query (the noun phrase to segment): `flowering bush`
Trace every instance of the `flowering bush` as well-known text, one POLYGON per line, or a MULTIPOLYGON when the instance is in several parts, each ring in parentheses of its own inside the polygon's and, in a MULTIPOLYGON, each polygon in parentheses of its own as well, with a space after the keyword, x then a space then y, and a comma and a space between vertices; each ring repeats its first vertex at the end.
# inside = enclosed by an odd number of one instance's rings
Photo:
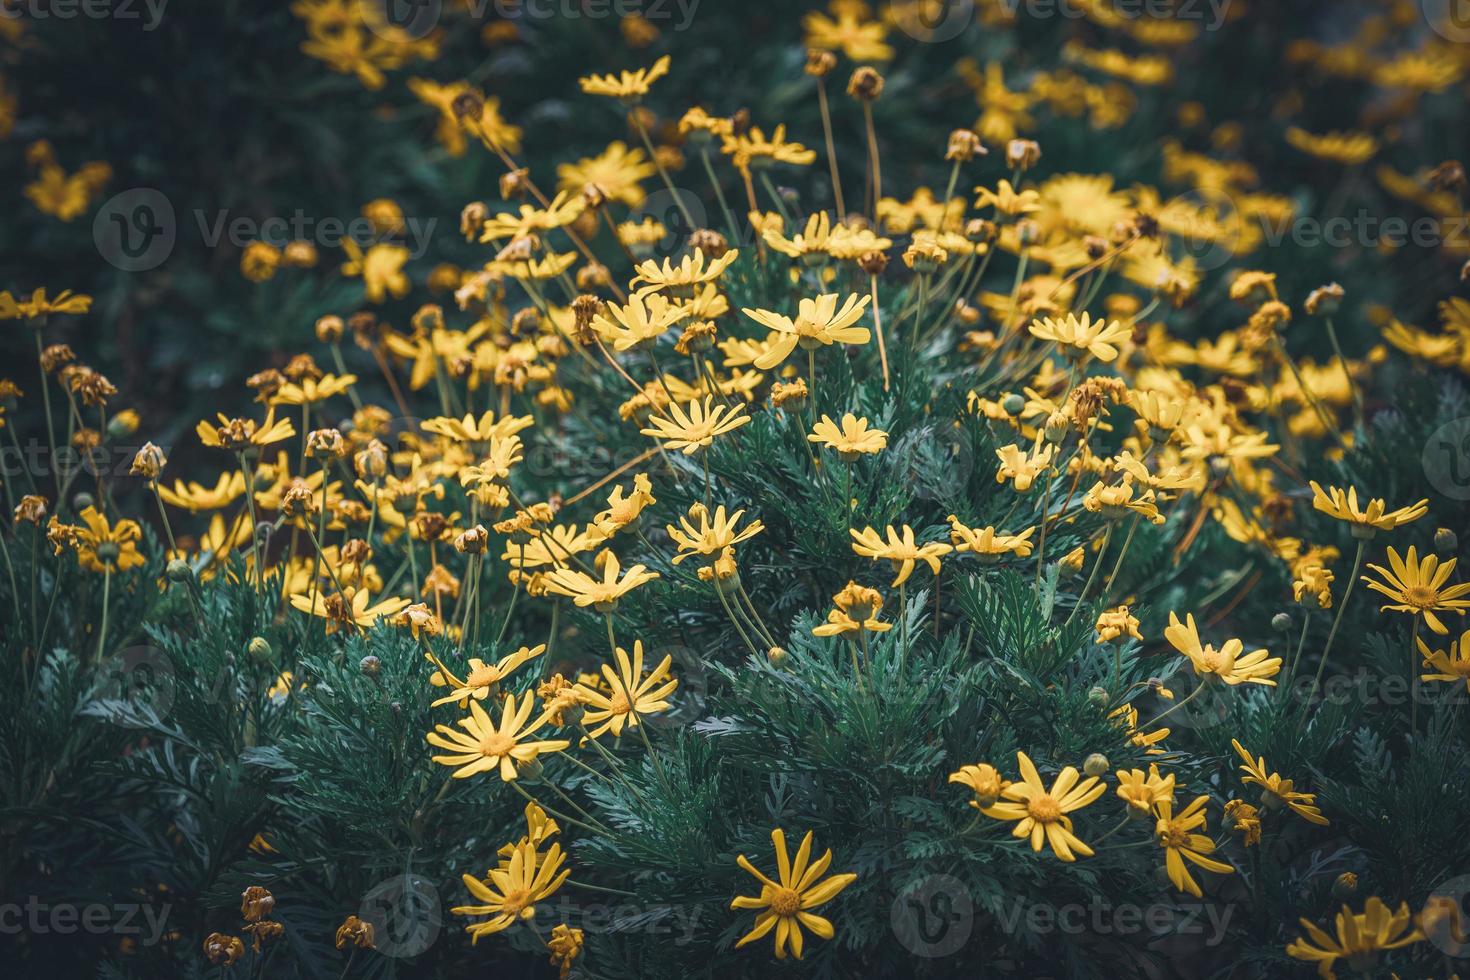
MULTIPOLYGON (((439 263, 413 253, 411 211, 374 196, 341 242, 251 240, 197 288, 239 294, 282 341, 256 364, 229 363, 208 412, 146 413, 71 345, 111 327, 107 294, 60 263, 0 294, 11 363, 0 422, 21 466, 5 467, 0 775, 2 931, 16 963, 112 976, 440 976, 491 968, 538 975, 1131 976, 1450 975, 1469 948, 1469 587, 1456 567, 1470 499, 1470 301, 1452 294, 1468 271, 1461 165, 1440 160, 1439 124, 1461 125, 1470 50, 1412 3, 1369 4, 1346 41, 1317 40, 1313 22, 1224 5, 1202 23, 1181 3, 1131 17, 1114 3, 1075 0, 1066 19, 986 1, 954 32, 926 0, 777 11, 790 36, 713 11, 704 30, 760 34, 753 61, 782 71, 714 86, 705 52, 646 13, 622 15, 620 71, 543 70, 572 110, 527 99, 519 116, 483 87, 463 39, 536 58, 564 39, 532 11, 446 7, 434 23, 402 25, 368 2, 303 0, 291 6, 295 69, 374 96, 379 115, 417 112, 443 187, 473 187, 439 263), (1355 208, 1433 230, 1433 241, 1306 240, 1355 208), (1271 84, 1241 74, 1260 21, 1280 33, 1271 84), (538 130, 572 118, 590 153, 563 153, 538 130), (109 909, 74 942, 56 910, 109 909), (1236 76, 1210 103, 1197 77, 1236 76)), ((32 141, 24 197, 50 223, 106 214, 111 169, 32 141)), ((30 112, 25 89, 0 104, 0 132, 30 112)), ((20 53, 43 46, 24 20, 3 20, 20 53)))

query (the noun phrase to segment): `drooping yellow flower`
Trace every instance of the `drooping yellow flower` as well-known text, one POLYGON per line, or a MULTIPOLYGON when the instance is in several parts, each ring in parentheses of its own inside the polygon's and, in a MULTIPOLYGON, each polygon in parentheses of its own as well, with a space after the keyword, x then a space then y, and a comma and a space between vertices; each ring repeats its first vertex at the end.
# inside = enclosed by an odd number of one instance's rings
POLYGON ((635 640, 631 659, 622 647, 615 648, 616 670, 610 665, 603 663, 601 670, 607 689, 579 683, 576 689, 585 711, 582 721, 593 739, 607 732, 620 737, 625 727, 637 727, 644 717, 660 713, 670 708, 669 697, 677 688, 679 682, 670 675, 672 656, 667 654, 645 677, 643 673, 644 653, 641 640, 635 640))
POLYGON ((650 294, 646 301, 635 293, 623 307, 611 303, 605 304, 605 312, 593 318, 591 326, 603 339, 609 341, 615 350, 622 351, 646 346, 664 334, 670 327, 689 316, 689 310, 670 303, 658 294, 650 294))
POLYGON ((1441 565, 1438 556, 1427 553, 1421 562, 1413 545, 1402 558, 1391 546, 1386 550, 1390 569, 1370 563, 1367 567, 1385 579, 1381 582, 1364 575, 1363 580, 1367 587, 1395 601, 1381 607, 1382 611, 1392 610, 1423 616, 1426 624, 1437 634, 1444 635, 1450 631, 1435 612, 1452 612, 1462 616, 1470 605, 1470 599, 1460 598, 1470 593, 1470 583, 1446 585, 1457 564, 1457 559, 1451 558, 1441 565))
POLYGON ((850 581, 833 599, 835 608, 829 612, 827 622, 812 628, 813 636, 832 636, 863 631, 882 632, 890 630, 893 624, 880 621, 876 618, 883 605, 883 597, 875 590, 850 581))
POLYGON ((1156 840, 1166 853, 1166 870, 1171 882, 1179 889, 1198 898, 1202 897, 1202 891, 1186 866, 1185 861, 1215 873, 1229 873, 1234 870, 1232 866, 1208 857, 1215 849, 1214 841, 1206 834, 1193 832, 1207 829, 1207 816, 1204 809, 1210 797, 1201 794, 1176 816, 1173 812, 1172 796, 1159 802, 1157 806, 1156 840))
POLYGON ((1048 790, 1035 767, 1025 752, 1018 752, 1017 757, 1021 778, 1004 789, 1001 802, 982 810, 985 815, 997 820, 1017 822, 1011 836, 1018 838, 1029 838, 1033 851, 1040 852, 1045 844, 1064 862, 1074 862, 1077 854, 1090 858, 1095 852, 1073 833, 1071 817, 1066 816, 1091 804, 1106 792, 1106 786, 1096 777, 1083 777, 1073 766, 1064 767, 1048 790))
POLYGON ((1423 941, 1424 935, 1413 923, 1407 902, 1403 902, 1396 911, 1391 912, 1377 896, 1368 898, 1363 914, 1355 914, 1345 904, 1335 917, 1336 937, 1331 936, 1308 919, 1302 918, 1299 922, 1307 934, 1286 946, 1286 953, 1293 958, 1317 964, 1319 975, 1326 980, 1335 980, 1334 966, 1339 959, 1346 960, 1356 974, 1372 973, 1381 953, 1423 941))
POLYGON ((1144 817, 1153 812, 1154 808, 1167 801, 1172 801, 1175 788, 1175 775, 1161 776, 1157 764, 1151 764, 1147 773, 1139 769, 1115 771, 1118 780, 1117 795, 1127 804, 1129 816, 1144 817))
POLYGON ((1143 518, 1156 525, 1163 525, 1165 518, 1157 508, 1155 490, 1145 489, 1136 494, 1132 479, 1126 478, 1120 484, 1110 485, 1099 481, 1084 495, 1082 501, 1084 509, 1091 513, 1099 513, 1111 520, 1120 520, 1131 513, 1143 518))
POLYGON ((509 415, 498 417, 494 411, 486 411, 477 418, 471 414, 466 414, 463 418, 439 417, 428 419, 421 424, 424 431, 450 440, 477 448, 482 448, 495 438, 503 439, 516 434, 533 425, 533 417, 509 415))
POLYGON ((411 255, 407 247, 393 243, 381 242, 371 245, 365 252, 351 237, 344 237, 341 244, 349 259, 340 268, 345 277, 362 277, 367 300, 372 303, 384 303, 389 297, 402 298, 410 292, 411 284, 403 268, 411 255))
POLYGON ((175 480, 172 489, 159 483, 158 490, 160 496, 168 505, 198 513, 202 510, 216 510, 226 507, 244 493, 244 476, 237 468, 219 476, 213 487, 206 487, 194 481, 175 480))
POLYGON ((270 445, 292 437, 296 432, 290 420, 285 418, 276 421, 273 407, 268 410, 265 420, 258 424, 252 419, 236 418, 232 419, 222 414, 217 414, 219 425, 215 425, 206 420, 200 421, 196 427, 196 432, 205 446, 238 451, 270 445))
POLYGON ((48 299, 45 288, 36 288, 29 299, 15 299, 9 291, 0 292, 0 320, 41 318, 53 314, 80 314, 89 312, 93 297, 82 294, 75 294, 70 290, 63 290, 53 297, 48 299))
POLYGON ((733 431, 750 422, 743 405, 729 406, 715 403, 713 397, 707 396, 701 401, 691 400, 685 408, 670 404, 668 417, 656 415, 649 418, 650 428, 640 429, 640 433, 663 441, 667 448, 691 455, 710 445, 716 437, 733 431))
POLYGON ((469 701, 470 715, 457 722, 464 732, 439 723, 426 737, 428 743, 450 754, 431 756, 435 763, 455 768, 453 778, 465 778, 497 769, 503 782, 510 782, 518 778, 518 767, 531 762, 541 754, 563 751, 570 743, 565 740, 536 740, 532 736, 545 722, 545 715, 531 718, 536 698, 528 691, 518 699, 510 693, 502 704, 500 723, 496 724, 475 699, 469 701))
POLYGON ((1004 790, 1010 785, 1010 781, 1004 778, 997 769, 987 763, 963 766, 958 770, 949 774, 947 782, 964 785, 972 791, 973 797, 969 802, 969 806, 982 810, 994 805, 999 799, 1004 790))
POLYGON ((1080 318, 1070 312, 1060 319, 1044 318, 1032 322, 1028 330, 1034 337, 1055 342, 1063 353, 1072 358, 1079 358, 1089 353, 1100 361, 1111 362, 1119 355, 1118 345, 1128 339, 1131 333, 1130 328, 1123 323, 1101 319, 1093 320, 1085 310, 1080 318))
POLYGON ((584 94, 616 98, 630 103, 636 102, 649 92, 651 84, 667 74, 670 66, 670 57, 666 55, 659 58, 652 66, 631 71, 623 70, 619 74, 591 75, 579 78, 579 84, 584 94))
POLYGON ((804 351, 835 344, 866 344, 872 335, 867 328, 854 325, 863 317, 870 297, 850 294, 839 309, 837 294, 822 294, 815 298, 803 298, 799 301, 797 318, 793 319, 784 315, 761 309, 742 309, 746 315, 771 331, 767 350, 755 359, 755 367, 769 371, 784 361, 799 344, 804 351))
POLYGON ((470 924, 466 929, 475 943, 481 937, 502 931, 518 922, 532 919, 537 912, 536 903, 543 901, 555 893, 570 876, 571 870, 562 868, 565 858, 559 843, 553 843, 544 855, 539 853, 535 844, 528 840, 517 845, 508 860, 500 867, 489 871, 485 882, 465 873, 461 878, 472 897, 484 904, 459 906, 451 909, 453 914, 468 916, 490 916, 486 920, 470 924))
POLYGON ((1100 613, 1095 625, 1096 634, 1099 642, 1105 643, 1128 637, 1140 640, 1144 639, 1138 630, 1139 620, 1131 614, 1127 605, 1122 605, 1100 613))
POLYGON ((374 625, 380 618, 397 614, 410 604, 410 600, 402 597, 389 597, 372 604, 369 589, 347 586, 345 594, 323 594, 318 588, 306 593, 291 594, 290 601, 293 608, 313 616, 326 619, 328 632, 335 632, 339 629, 368 628, 374 625))
POLYGON ((83 524, 75 529, 74 542, 80 565, 87 570, 99 573, 127 571, 145 564, 145 557, 138 551, 137 543, 142 537, 141 526, 131 519, 120 519, 115 523, 110 522, 104 514, 90 505, 79 514, 83 524))
POLYGON ((584 943, 584 933, 582 929, 571 927, 564 922, 553 927, 550 938, 546 941, 551 965, 559 967, 559 980, 565 980, 575 961, 581 953, 584 943))
POLYGON ((1007 554, 1013 554, 1020 559, 1030 555, 1034 549, 1034 544, 1030 539, 1037 529, 1033 527, 1013 535, 998 533, 995 527, 972 528, 964 524, 954 514, 947 517, 951 524, 951 541, 957 553, 971 553, 984 562, 992 562, 1007 554))
POLYGON ((1258 808, 1237 798, 1226 802, 1224 809, 1225 825, 1241 835, 1243 845, 1247 847, 1259 845, 1261 838, 1261 825, 1258 808))
POLYGON ((881 21, 864 21, 853 10, 835 11, 835 18, 816 11, 805 14, 802 22, 805 32, 804 44, 808 49, 841 51, 855 62, 888 61, 896 52, 885 40, 887 28, 881 21))
POLYGON ((281 385, 270 398, 270 405, 291 405, 314 404, 347 391, 357 382, 357 376, 352 374, 336 375, 328 374, 318 379, 304 377, 298 382, 287 382, 281 385))
POLYGON ((1452 641, 1446 650, 1431 650, 1421 638, 1417 639, 1417 645, 1427 667, 1432 667, 1438 672, 1421 674, 1421 680, 1454 683, 1464 683, 1470 693, 1470 629, 1462 633, 1458 641, 1452 641))
POLYGON ((648 259, 636 267, 636 273, 630 284, 636 287, 635 294, 641 296, 666 290, 681 291, 717 280, 739 255, 738 249, 729 249, 721 256, 707 262, 703 250, 697 247, 692 255, 685 254, 676 266, 667 256, 661 264, 653 259, 648 259))
POLYGON ((818 264, 829 258, 828 245, 833 233, 830 215, 825 211, 818 211, 809 217, 803 231, 797 233, 788 239, 784 234, 784 228, 762 228, 762 239, 774 250, 792 258, 818 264))
POLYGON ((1030 189, 1017 192, 1012 186, 1010 180, 1002 179, 994 191, 984 187, 976 187, 977 197, 975 207, 980 208, 993 206, 998 215, 1013 218, 1040 210, 1041 206, 1038 191, 1030 189))
POLYGON ((651 482, 647 474, 639 473, 634 478, 631 491, 626 492, 622 485, 616 486, 608 497, 608 507, 596 515, 588 529, 594 528, 605 537, 610 537, 618 531, 637 526, 643 510, 656 502, 651 490, 651 482))
POLYGON ((558 191, 581 193, 585 188, 592 187, 605 199, 620 202, 632 208, 640 206, 647 197, 641 183, 657 174, 657 168, 648 158, 642 148, 631 148, 620 140, 611 142, 602 153, 596 156, 557 164, 558 191))
POLYGON ((816 152, 801 144, 787 139, 785 124, 777 126, 768 139, 761 128, 752 126, 743 133, 725 136, 722 142, 722 153, 731 156, 734 166, 743 174, 748 174, 754 168, 780 163, 798 166, 808 166, 816 160, 816 152))
POLYGON ((582 571, 565 567, 556 569, 547 576, 546 584, 549 591, 555 594, 571 597, 578 607, 592 606, 599 613, 610 612, 622 596, 639 586, 660 577, 659 573, 646 570, 645 566, 636 563, 620 578, 621 567, 615 554, 609 552, 603 565, 600 580, 582 571))
POLYGON ((742 529, 736 530, 745 513, 742 508, 727 516, 725 505, 719 505, 712 516, 702 502, 696 502, 689 508, 688 517, 681 516, 679 526, 666 525, 666 531, 679 550, 672 560, 675 565, 694 554, 712 556, 765 530, 761 521, 755 520, 742 529), (690 517, 698 524, 691 524, 690 517))
POLYGON ((460 678, 431 652, 424 655, 436 668, 430 679, 432 686, 449 688, 451 693, 431 703, 433 708, 456 701, 461 709, 468 706, 469 699, 484 700, 494 692, 499 684, 524 664, 545 652, 545 644, 539 644, 533 648, 522 647, 491 665, 478 658, 470 658, 467 663, 470 669, 464 678, 460 678))
POLYGON ((736 862, 761 883, 760 896, 736 896, 731 903, 731 909, 759 909, 753 928, 735 944, 737 948, 760 939, 775 929, 775 956, 784 960, 788 949, 798 959, 803 958, 803 927, 822 939, 832 939, 835 930, 829 920, 811 911, 830 901, 858 878, 854 873, 837 874, 823 879, 831 865, 832 853, 830 849, 815 861, 811 861, 813 832, 806 833, 793 861, 789 857, 783 830, 776 828, 771 833, 777 865, 777 879, 773 880, 760 871, 741 853, 736 862))
POLYGON ((1366 509, 1360 508, 1355 487, 1349 487, 1346 492, 1337 487, 1323 488, 1315 481, 1309 481, 1314 494, 1313 503, 1314 508, 1336 519, 1350 523, 1354 538, 1371 539, 1377 531, 1389 531, 1418 519, 1428 512, 1427 498, 1409 506, 1389 511, 1384 500, 1380 498, 1369 499, 1366 509))
POLYGON ((479 240, 483 243, 495 242, 501 239, 522 239, 571 224, 582 214, 586 207, 584 197, 564 188, 543 209, 527 204, 521 204, 516 211, 503 211, 485 218, 480 228, 479 240))
POLYGON ((1049 444, 1028 454, 1015 443, 995 450, 995 453, 1001 464, 997 472, 996 483, 1003 483, 1011 479, 1017 492, 1023 493, 1031 489, 1037 477, 1050 467, 1056 451, 1056 446, 1049 444))
POLYGON ((1243 642, 1237 638, 1230 639, 1217 651, 1213 645, 1202 645, 1192 613, 1187 614, 1186 622, 1181 624, 1175 612, 1170 612, 1170 624, 1164 632, 1165 639, 1177 650, 1189 658, 1196 674, 1206 681, 1214 679, 1233 687, 1246 682, 1276 687, 1276 683, 1272 678, 1279 672, 1282 662, 1281 658, 1270 657, 1268 650, 1262 648, 1243 655, 1243 642))
POLYGON ((1127 732, 1130 743, 1145 750, 1148 755, 1162 755, 1164 750, 1154 747, 1169 736, 1171 729, 1165 728, 1146 733, 1138 729, 1138 711, 1132 704, 1123 704, 1109 712, 1108 718, 1117 719, 1120 726, 1127 732))
POLYGON ((844 462, 853 462, 859 456, 876 454, 886 448, 888 435, 885 431, 870 427, 866 418, 860 418, 851 413, 845 413, 840 427, 826 414, 814 425, 812 433, 807 437, 808 441, 821 444, 835 451, 844 462))
POLYGON ((882 536, 871 527, 866 527, 861 531, 850 529, 850 534, 853 539, 852 548, 856 554, 876 560, 886 559, 892 563, 896 573, 892 586, 896 588, 906 583, 912 573, 916 563, 922 561, 928 565, 932 573, 939 575, 941 564, 938 558, 953 551, 952 545, 941 542, 930 542, 920 545, 916 543, 914 530, 909 525, 902 525, 899 530, 889 525, 882 536))
POLYGON ((1245 763, 1240 768, 1246 775, 1241 778, 1245 784, 1256 784, 1262 788, 1262 801, 1270 810, 1285 805, 1311 823, 1326 826, 1329 822, 1315 805, 1315 795, 1294 790, 1294 781, 1282 777, 1277 773, 1267 773, 1264 757, 1254 757, 1236 740, 1232 739, 1232 745, 1245 763))
POLYGON ((1293 125, 1285 132, 1286 143, 1297 149, 1312 156, 1349 166, 1365 163, 1377 153, 1378 143, 1373 137, 1365 133, 1335 131, 1320 135, 1316 135, 1293 125))

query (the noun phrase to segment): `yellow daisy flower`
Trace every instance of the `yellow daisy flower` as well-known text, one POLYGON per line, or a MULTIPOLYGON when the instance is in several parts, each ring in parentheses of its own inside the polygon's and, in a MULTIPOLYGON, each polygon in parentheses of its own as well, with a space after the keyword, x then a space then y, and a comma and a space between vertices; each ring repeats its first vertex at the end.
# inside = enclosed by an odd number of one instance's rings
POLYGON ((536 740, 530 737, 546 720, 544 715, 531 720, 536 698, 528 691, 518 700, 515 694, 508 694, 502 705, 500 722, 496 724, 475 699, 469 701, 470 716, 459 721, 462 732, 440 723, 425 736, 428 743, 449 753, 430 757, 435 763, 456 768, 451 775, 455 778, 465 778, 497 769, 503 782, 510 782, 518 778, 518 767, 534 761, 539 754, 563 751, 571 744, 565 740, 536 740))
POLYGON ((1074 767, 1065 767, 1058 775, 1049 790, 1042 781, 1036 768, 1025 752, 1017 752, 1021 780, 1010 784, 1001 795, 1003 801, 982 810, 985 815, 997 820, 1017 822, 1011 836, 1018 838, 1029 838, 1033 851, 1040 852, 1045 844, 1064 862, 1074 862, 1077 854, 1090 858, 1094 852, 1073 833, 1071 820, 1067 815, 1091 804, 1106 792, 1106 786, 1096 777, 1082 777, 1074 767))
POLYGON ((807 831, 793 861, 789 857, 783 830, 776 828, 771 833, 777 863, 778 877, 775 881, 761 872, 742 854, 736 859, 739 866, 754 876, 761 884, 760 896, 736 896, 731 903, 731 909, 759 909, 753 928, 735 944, 737 948, 760 939, 775 929, 775 956, 784 960, 788 947, 795 958, 802 959, 804 938, 803 927, 822 939, 831 939, 835 933, 831 922, 811 911, 834 898, 858 877, 853 873, 836 874, 822 880, 831 865, 832 853, 830 849, 814 862, 810 861, 814 833, 807 831))
POLYGON ((1446 585, 1457 564, 1457 559, 1451 558, 1441 565, 1438 556, 1428 553, 1420 562, 1416 548, 1411 545, 1403 558, 1391 547, 1386 550, 1390 569, 1370 563, 1367 567, 1385 579, 1381 582, 1364 575, 1362 581, 1370 588, 1395 601, 1381 607, 1381 612, 1390 610, 1422 615, 1426 624, 1437 634, 1444 635, 1450 631, 1435 612, 1452 612, 1463 617, 1465 609, 1470 608, 1470 599, 1460 598, 1470 593, 1470 583, 1446 585))

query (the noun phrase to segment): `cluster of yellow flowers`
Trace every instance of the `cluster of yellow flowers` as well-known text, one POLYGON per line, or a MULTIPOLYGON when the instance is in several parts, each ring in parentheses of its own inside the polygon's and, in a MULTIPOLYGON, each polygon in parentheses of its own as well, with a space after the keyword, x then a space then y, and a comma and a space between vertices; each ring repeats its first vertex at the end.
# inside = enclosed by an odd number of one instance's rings
MULTIPOLYGON (((885 186, 872 104, 882 97, 890 26, 856 3, 806 17, 807 69, 820 101, 834 205, 802 215, 770 179, 776 167, 812 167, 822 156, 786 133, 692 107, 663 128, 645 103, 671 68, 667 55, 640 69, 580 78, 580 91, 617 108, 642 146, 613 142, 598 156, 561 163, 546 192, 518 160, 522 134, 475 85, 413 78, 412 93, 437 112, 435 139, 454 157, 478 144, 500 161, 502 208, 471 201, 459 217, 464 241, 489 248, 479 268, 436 267, 426 278, 444 302, 419 305, 403 330, 370 309, 316 321, 318 347, 248 379, 259 411, 198 421, 194 434, 223 464, 211 478, 165 481, 166 453, 148 442, 132 460, 167 540, 165 587, 227 577, 290 621, 327 634, 399 629, 423 649, 425 701, 447 718, 423 736, 454 780, 493 775, 525 799, 525 835, 503 847, 484 878, 463 875, 473 940, 534 920, 538 904, 574 882, 561 834, 609 832, 543 768, 559 759, 602 779, 623 777, 610 743, 636 733, 660 779, 667 779, 648 723, 671 710, 681 683, 659 637, 618 637, 620 604, 671 579, 713 596, 749 655, 785 667, 784 624, 750 594, 748 554, 769 528, 711 460, 747 439, 782 440, 843 518, 852 554, 879 564, 873 584, 853 579, 809 614, 809 633, 871 673, 876 642, 914 647, 909 584, 931 581, 938 635, 943 575, 1008 573, 1077 578, 1068 624, 1096 603, 1094 635, 1112 669, 1096 700, 1129 743, 1156 762, 1116 772, 1099 753, 1045 781, 1029 754, 1018 750, 1014 780, 990 763, 964 765, 947 778, 971 791, 972 835, 1012 822, 1011 836, 1070 864, 1130 827, 1148 828, 1175 889, 1202 897, 1197 871, 1233 873, 1208 827, 1211 794, 1182 797, 1160 722, 1196 699, 1290 685, 1302 664, 1311 616, 1336 607, 1315 671, 1318 686, 1358 581, 1411 617, 1413 680, 1470 685, 1470 629, 1441 651, 1418 635, 1446 636, 1470 607, 1470 583, 1455 583, 1456 559, 1392 547, 1361 576, 1371 543, 1428 515, 1428 499, 1398 506, 1298 477, 1308 451, 1339 461, 1354 448, 1381 345, 1354 360, 1343 354, 1332 321, 1347 291, 1327 283, 1293 306, 1267 270, 1238 269, 1227 284, 1237 326, 1191 342, 1174 335, 1168 318, 1199 297, 1208 275, 1179 243, 1203 239, 1238 258, 1257 248, 1260 216, 1290 214, 1292 202, 1249 188, 1255 177, 1174 144, 1164 149, 1164 179, 1199 193, 1170 200, 1154 186, 1116 187, 1110 174, 1040 174, 1043 146, 1021 137, 1040 106, 1115 127, 1131 112, 1133 87, 1167 85, 1174 67, 1167 57, 1069 45, 1066 68, 1009 90, 998 64, 964 66, 983 112, 933 151, 950 169, 944 190, 885 186), (1150 642, 1120 577, 1135 541, 1163 527, 1176 565, 1210 528, 1287 574, 1303 625, 1290 659, 1234 638, 1205 642, 1217 619, 1171 611, 1158 639, 1181 656, 1165 677, 1193 675, 1182 698, 1157 678, 1129 683, 1123 655, 1150 642), (866 515, 859 482, 907 435, 841 387, 842 371, 931 411, 936 401, 908 387, 927 357, 961 362, 963 425, 992 439, 997 521, 957 511, 942 526, 866 515), (558 438, 586 410, 648 438, 643 452, 576 494, 525 501, 528 447, 558 438), (667 255, 668 227, 634 213, 657 178, 695 227, 669 172, 697 155, 727 230, 699 227, 667 255), (864 111, 863 199, 844 199, 826 87, 839 53, 856 63, 845 91, 864 111), (608 659, 591 672, 551 672, 567 604, 606 625, 608 659), (1310 491, 1313 509, 1349 526, 1357 555, 1336 592, 1338 548, 1310 540, 1296 503, 1310 491), (1298 315, 1320 318, 1335 355, 1321 363, 1293 358, 1282 336, 1298 315), (552 622, 546 642, 503 653, 520 602, 539 603, 552 622), (1117 826, 1085 841, 1073 821, 1114 789, 1124 808, 1117 826), (660 532, 644 519, 673 485, 687 501, 660 532), (959 181, 988 157, 991 142, 1003 174, 965 191, 959 181), (1174 702, 1141 725, 1136 702, 1147 695, 1174 702), (744 307, 757 272, 782 288, 744 307), (207 529, 176 537, 181 512, 207 529), (726 181, 744 195, 744 214, 731 210, 726 181), (433 417, 415 419, 414 398, 435 404, 433 417), (999 255, 1010 282, 986 276, 999 255)), ((132 435, 137 416, 107 413, 116 390, 63 346, 42 343, 51 316, 87 314, 89 298, 38 290, 26 299, 0 293, 0 315, 34 327, 52 449, 54 392, 72 445, 94 449, 132 435)), ((806 933, 830 940, 835 926, 816 911, 856 881, 805 835, 793 858, 774 828, 775 877, 738 856, 761 890, 730 903, 757 916, 737 947, 773 934, 775 957, 802 957, 806 933)), ((103 657, 113 580, 147 566, 139 520, 124 516, 101 481, 71 523, 53 511, 75 488, 59 476, 50 499, 34 482, 13 515, 104 582, 96 656, 103 657)), ((390 72, 436 55, 439 32, 414 39, 365 1, 298 0, 309 55, 375 89, 390 72)), ((1312 923, 1287 952, 1323 969, 1423 939, 1408 913, 1371 898, 1363 914, 1339 913, 1336 940, 1312 923)), ((1384 60, 1358 41, 1295 53, 1320 70, 1423 94, 1460 79, 1465 64, 1436 48, 1384 60)), ((1315 796, 1233 741, 1259 802, 1228 798, 1220 817, 1248 849, 1281 811, 1326 826, 1315 796)), ((347 242, 341 269, 374 308, 409 296, 415 285, 404 246, 347 242)), ((1442 336, 1392 322, 1383 342, 1438 365, 1470 370, 1470 303, 1446 303, 1442 336)), ((107 179, 94 165, 69 176, 38 150, 33 202, 68 221, 107 179)), ((1290 131, 1285 140, 1301 152, 1351 167, 1371 161, 1381 144, 1368 134, 1290 131)), ((240 269, 253 282, 319 263, 311 244, 249 246, 240 269)), ((562 922, 542 941, 564 977, 583 951, 584 933, 562 922)), ((385 237, 404 226, 398 204, 376 199, 362 214, 385 237)), ((216 933, 205 946, 211 963, 234 963, 242 941, 216 933)), ((1109 21, 1106 4, 1085 4, 1089 19, 1134 35, 1150 26, 1109 21)), ((357 922, 337 942, 371 948, 371 928, 357 922)), ((983 17, 1005 21, 1005 4, 982 4, 983 17)), ((7 409, 23 392, 0 381, 7 409)), ((283 674, 281 698, 301 689, 283 674)), ((1163 46, 1189 38, 1136 37, 1163 46)))

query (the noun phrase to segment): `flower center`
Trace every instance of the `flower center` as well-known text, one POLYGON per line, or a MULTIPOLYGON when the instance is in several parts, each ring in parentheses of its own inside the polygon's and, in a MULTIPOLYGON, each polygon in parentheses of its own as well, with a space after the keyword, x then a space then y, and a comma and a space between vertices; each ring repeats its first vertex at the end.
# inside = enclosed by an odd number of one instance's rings
POLYGON ((1428 609, 1434 607, 1440 598, 1437 590, 1424 585, 1416 585, 1405 589, 1403 594, 1406 603, 1420 609, 1428 609))
POLYGON ((1201 652, 1199 660, 1203 670, 1213 673, 1219 673, 1225 665, 1225 659, 1222 654, 1211 646, 1206 646, 1201 652))
POLYGON ((631 705, 628 697, 625 692, 620 691, 613 694, 610 700, 610 710, 616 714, 627 714, 631 709, 631 705))
POLYGON ((787 887, 777 887, 770 897, 769 904, 770 910, 779 916, 788 917, 792 916, 800 909, 801 901, 801 894, 794 889, 787 887))
POLYGON ((1062 815, 1061 807, 1055 799, 1047 794, 1039 794, 1031 799, 1027 805, 1028 814, 1037 821, 1046 824, 1056 822, 1062 815))
POLYGON ((513 915, 517 915, 530 903, 531 899, 529 891, 524 889, 518 889, 505 893, 502 904, 504 912, 513 915))
POLYGON ((469 674, 466 682, 468 687, 475 688, 488 687, 498 679, 498 673, 491 665, 482 665, 473 669, 469 674))
POLYGON ((1165 847, 1181 848, 1187 843, 1188 837, 1187 832, 1175 822, 1171 822, 1166 829, 1159 832, 1159 843, 1165 847))
POLYGON ((512 736, 497 732, 492 732, 482 738, 479 745, 482 755, 489 757, 506 755, 517 743, 512 736))

